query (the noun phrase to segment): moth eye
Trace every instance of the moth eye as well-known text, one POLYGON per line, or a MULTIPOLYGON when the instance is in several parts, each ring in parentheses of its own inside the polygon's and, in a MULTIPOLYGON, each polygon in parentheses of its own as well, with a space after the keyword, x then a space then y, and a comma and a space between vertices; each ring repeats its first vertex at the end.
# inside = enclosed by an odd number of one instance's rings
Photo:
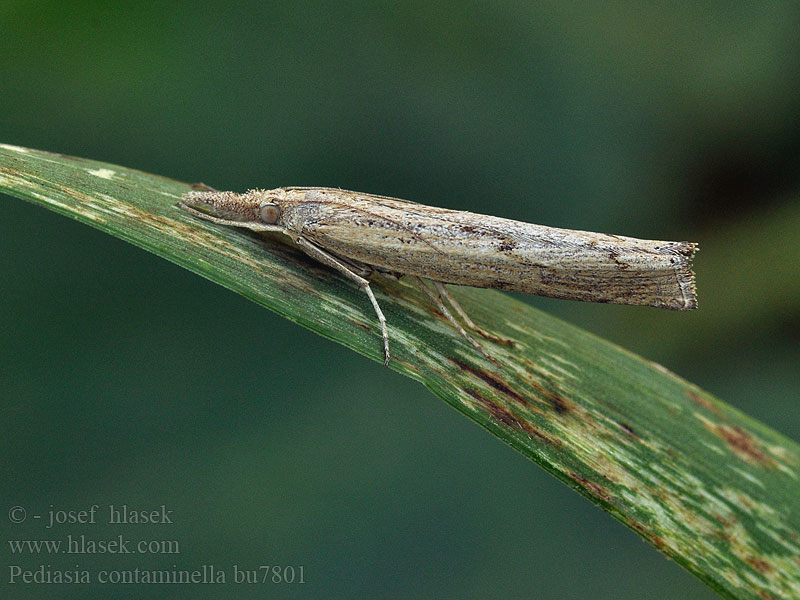
POLYGON ((280 216, 280 210, 277 204, 269 203, 263 203, 259 209, 259 214, 261 221, 267 224, 276 224, 280 216))

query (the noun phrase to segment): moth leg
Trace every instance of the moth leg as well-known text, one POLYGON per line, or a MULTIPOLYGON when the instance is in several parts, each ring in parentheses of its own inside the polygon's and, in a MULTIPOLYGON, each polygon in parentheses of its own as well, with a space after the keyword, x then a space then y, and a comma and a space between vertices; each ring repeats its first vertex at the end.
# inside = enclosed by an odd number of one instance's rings
POLYGON ((424 283, 422 279, 416 276, 412 276, 418 286, 431 300, 443 314, 453 327, 478 351, 488 360, 494 364, 498 364, 496 360, 457 322, 443 302, 441 297, 435 293, 424 283))
POLYGON ((355 273, 363 278, 366 278, 377 272, 372 266, 349 259, 343 259, 339 257, 336 257, 342 264, 355 273))
POLYGON ((473 322, 460 305, 449 293, 445 285, 441 282, 437 281, 433 281, 435 287, 442 301, 447 301, 464 322, 466 326, 485 338, 496 343, 512 346, 514 345, 513 340, 502 338, 491 333, 478 326, 473 322))
POLYGON ((385 317, 372 291, 368 281, 353 271, 339 259, 305 239, 298 236, 295 241, 308 255, 322 263, 338 271, 359 285, 367 294, 375 310, 381 327, 385 356, 384 365, 388 366, 390 358, 389 345, 389 339, 385 317))
POLYGON ((380 268, 381 267, 370 267, 372 271, 377 273, 382 276, 393 281, 399 281, 404 275, 404 274, 380 268))

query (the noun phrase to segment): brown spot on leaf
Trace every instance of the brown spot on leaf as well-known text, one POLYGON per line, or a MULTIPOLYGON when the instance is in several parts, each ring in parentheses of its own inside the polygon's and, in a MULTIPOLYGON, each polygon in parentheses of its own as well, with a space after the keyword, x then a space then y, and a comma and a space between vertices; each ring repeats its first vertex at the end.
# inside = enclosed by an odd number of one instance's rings
POLYGON ((775 570, 769 563, 762 559, 754 556, 748 556, 743 560, 752 567, 758 572, 764 575, 771 573, 775 570))
POLYGON ((691 401, 717 415, 720 415, 719 407, 701 395, 691 389, 687 389, 684 393, 691 401))
POLYGON ((506 384, 494 376, 486 372, 476 368, 455 358, 450 358, 459 368, 476 376, 487 383, 497 391, 524 406, 529 406, 528 400, 512 389, 506 384))
POLYGON ((728 527, 732 525, 732 524, 731 520, 718 513, 712 513, 712 517, 719 523, 724 527, 728 527))
POLYGON ((667 552, 668 548, 667 545, 662 536, 656 535, 643 524, 640 522, 636 521, 629 517, 625 517, 624 521, 627 525, 646 539, 658 549, 663 552, 667 552))
MULTIPOLYGON (((450 360, 454 362, 459 368, 476 376, 487 383, 497 391, 529 409, 535 409, 529 400, 516 391, 511 388, 505 383, 493 375, 484 371, 478 369, 457 359, 450 357, 450 360)), ((530 380, 528 383, 538 395, 539 394, 547 400, 553 408, 557 414, 562 415, 569 413, 575 408, 572 402, 564 397, 548 390, 541 385, 530 380)))
POLYGON ((582 488, 587 491, 592 495, 609 503, 613 503, 613 497, 610 491, 599 483, 590 480, 578 474, 571 471, 567 471, 566 474, 570 479, 576 483, 582 488))
POLYGON ((717 537, 731 544, 735 541, 733 537, 729 532, 725 531, 721 531, 717 532, 717 537))
POLYGON ((348 318, 348 321, 352 324, 364 330, 365 331, 369 332, 371 331, 369 327, 362 323, 350 318, 348 318))
POLYGON ((478 391, 471 388, 465 388, 465 391, 479 403, 493 419, 502 424, 507 426, 524 432, 531 437, 552 445, 559 445, 560 441, 549 436, 537 428, 529 422, 514 415, 506 408, 497 404, 486 398, 478 391))
POLYGON ((574 404, 566 398, 560 395, 550 391, 543 386, 531 380, 529 384, 538 393, 545 397, 549 402, 557 414, 563 415, 575 410, 574 404))
POLYGON ((569 411, 568 405, 565 399, 555 394, 549 393, 547 395, 555 411, 559 414, 563 414, 569 411))
POLYGON ((775 460, 766 454, 758 440, 745 430, 738 426, 732 426, 710 423, 706 423, 705 427, 710 431, 725 441, 729 449, 742 459, 752 464, 758 464, 770 468, 775 467, 775 460))
POLYGON ((661 536, 654 535, 648 538, 653 545, 660 551, 665 552, 667 547, 667 546, 664 540, 661 536))

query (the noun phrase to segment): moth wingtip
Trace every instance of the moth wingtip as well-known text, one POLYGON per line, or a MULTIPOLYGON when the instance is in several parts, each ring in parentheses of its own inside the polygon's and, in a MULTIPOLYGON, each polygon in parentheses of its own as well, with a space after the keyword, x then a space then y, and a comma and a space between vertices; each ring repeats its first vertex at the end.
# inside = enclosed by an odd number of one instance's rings
POLYGON ((698 250, 698 244, 693 242, 675 242, 669 250, 672 255, 673 268, 677 286, 669 301, 662 305, 674 310, 684 311, 693 310, 698 307, 695 273, 692 269, 692 262, 695 254, 698 250))
POLYGON ((686 257, 686 263, 683 268, 678 273, 678 282, 681 292, 683 303, 681 310, 694 310, 698 307, 696 283, 696 277, 692 267, 692 261, 699 248, 697 243, 685 242, 683 255, 686 257))
POLYGON ((695 276, 693 272, 689 270, 689 279, 685 286, 682 286, 684 304, 682 310, 694 310, 698 308, 698 304, 696 288, 695 276))

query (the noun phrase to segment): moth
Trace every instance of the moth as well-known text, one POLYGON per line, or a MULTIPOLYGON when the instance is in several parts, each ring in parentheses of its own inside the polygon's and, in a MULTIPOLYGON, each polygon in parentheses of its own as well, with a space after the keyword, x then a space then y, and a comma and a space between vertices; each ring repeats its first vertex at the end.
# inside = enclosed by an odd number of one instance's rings
POLYGON ((188 192, 178 205, 196 217, 216 223, 261 232, 279 232, 291 238, 305 253, 355 282, 365 291, 375 311, 382 331, 385 365, 390 361, 389 342, 386 320, 366 278, 376 272, 391 277, 411 276, 453 326, 477 349, 491 359, 489 355, 451 314, 444 302, 448 302, 467 327, 494 342, 506 342, 475 325, 448 292, 444 284, 503 289, 556 298, 633 305, 644 305, 674 310, 689 310, 697 308, 694 274, 690 264, 698 245, 689 242, 651 241, 622 236, 555 228, 497 217, 429 206, 394 198, 330 188, 308 187, 290 187, 239 193, 210 190, 188 192))

